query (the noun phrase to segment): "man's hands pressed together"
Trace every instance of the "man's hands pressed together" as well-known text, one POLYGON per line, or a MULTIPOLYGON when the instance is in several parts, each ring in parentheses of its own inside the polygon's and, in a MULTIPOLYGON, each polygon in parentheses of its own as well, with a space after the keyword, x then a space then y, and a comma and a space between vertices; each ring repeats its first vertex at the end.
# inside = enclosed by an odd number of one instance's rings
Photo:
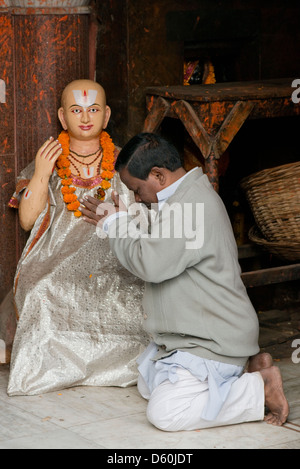
POLYGON ((98 199, 94 197, 88 196, 83 199, 79 199, 82 205, 79 210, 83 213, 83 220, 98 227, 103 228, 104 223, 107 218, 111 216, 116 214, 121 211, 128 211, 125 205, 117 192, 112 192, 112 199, 113 203, 103 202, 98 199))

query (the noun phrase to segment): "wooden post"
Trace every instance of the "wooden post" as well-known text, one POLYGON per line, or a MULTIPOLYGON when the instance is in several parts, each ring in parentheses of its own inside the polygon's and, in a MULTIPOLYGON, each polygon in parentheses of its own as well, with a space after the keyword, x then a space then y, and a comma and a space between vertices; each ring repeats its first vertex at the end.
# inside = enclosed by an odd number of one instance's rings
MULTIPOLYGON (((15 180, 20 171, 34 159, 37 151, 44 141, 52 135, 56 137, 61 129, 57 116, 57 110, 60 105, 60 97, 63 89, 70 81, 80 78, 89 78, 89 22, 90 10, 88 6, 67 8, 47 6, 47 1, 42 1, 43 7, 20 8, 2 6, 0 2, 0 78, 5 84, 5 103, 0 103, 1 122, 0 131, 0 201, 1 207, 0 240, 0 302, 12 285, 17 262, 24 246, 27 237, 19 227, 15 211, 6 207, 15 188, 15 180)), ((56 3, 49 0, 51 6, 56 3)), ((79 2, 74 0, 74 5, 79 2)), ((27 3, 33 4, 33 0, 27 3)))

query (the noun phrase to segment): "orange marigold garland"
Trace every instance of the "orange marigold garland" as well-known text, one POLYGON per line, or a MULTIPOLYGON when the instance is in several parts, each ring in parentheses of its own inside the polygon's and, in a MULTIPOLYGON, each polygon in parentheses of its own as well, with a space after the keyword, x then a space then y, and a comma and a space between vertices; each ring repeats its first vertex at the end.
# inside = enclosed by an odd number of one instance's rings
MULTIPOLYGON (((67 204, 67 208, 69 211, 73 211, 76 217, 80 217, 82 213, 78 210, 80 204, 75 193, 76 189, 71 187, 73 182, 71 177, 70 162, 68 157, 69 155, 69 145, 70 141, 68 131, 62 131, 58 138, 58 140, 62 147, 62 153, 57 162, 57 173, 61 179, 63 200, 67 204)), ((97 197, 101 200, 105 200, 105 191, 111 187, 111 182, 110 182, 114 175, 114 159, 115 161, 114 153, 115 147, 110 137, 107 132, 102 131, 100 138, 100 144, 103 151, 103 155, 101 165, 102 172, 101 173, 102 181, 97 192, 97 197)))

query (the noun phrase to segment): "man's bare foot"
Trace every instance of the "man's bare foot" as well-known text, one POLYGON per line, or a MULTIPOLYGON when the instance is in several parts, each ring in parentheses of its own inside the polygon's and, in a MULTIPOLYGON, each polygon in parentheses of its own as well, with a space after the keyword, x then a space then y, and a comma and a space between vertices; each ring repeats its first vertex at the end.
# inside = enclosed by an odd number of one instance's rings
POLYGON ((261 370, 260 372, 263 378, 265 385, 265 404, 268 408, 270 412, 264 419, 267 423, 279 426, 283 425, 286 421, 289 413, 289 406, 284 393, 282 379, 280 371, 278 367, 273 366, 261 370))
POLYGON ((257 355, 250 357, 249 361, 248 366, 247 372, 250 373, 256 372, 269 367, 273 366, 273 361, 272 356, 268 353, 258 353, 257 355))

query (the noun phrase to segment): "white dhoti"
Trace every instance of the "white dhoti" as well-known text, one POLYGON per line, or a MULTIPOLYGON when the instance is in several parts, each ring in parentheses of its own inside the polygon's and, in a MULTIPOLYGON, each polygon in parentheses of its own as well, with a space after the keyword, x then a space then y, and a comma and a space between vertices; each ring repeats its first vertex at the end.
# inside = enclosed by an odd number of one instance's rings
MULTIPOLYGON (((157 365, 147 357, 143 364, 148 363, 147 373, 143 375, 143 371, 147 368, 140 365, 139 370, 138 389, 141 395, 149 401, 147 412, 148 420, 156 427, 165 431, 173 431, 194 430, 254 421, 264 420, 264 407, 265 403, 264 392, 264 382, 260 373, 246 373, 221 381, 215 386, 215 377, 209 369, 212 364, 217 368, 219 364, 222 374, 228 365, 204 360, 203 366, 208 366, 207 376, 203 379, 197 376, 181 365, 171 364, 157 365), (162 368, 166 379, 160 383, 157 379, 159 375, 163 377, 162 368), (148 383, 154 383, 158 383, 151 387, 148 383), (169 377, 166 373, 166 367, 169 371, 169 377), (156 374, 154 368, 158 369, 156 374)), ((195 358, 199 363, 203 359, 195 358)))

